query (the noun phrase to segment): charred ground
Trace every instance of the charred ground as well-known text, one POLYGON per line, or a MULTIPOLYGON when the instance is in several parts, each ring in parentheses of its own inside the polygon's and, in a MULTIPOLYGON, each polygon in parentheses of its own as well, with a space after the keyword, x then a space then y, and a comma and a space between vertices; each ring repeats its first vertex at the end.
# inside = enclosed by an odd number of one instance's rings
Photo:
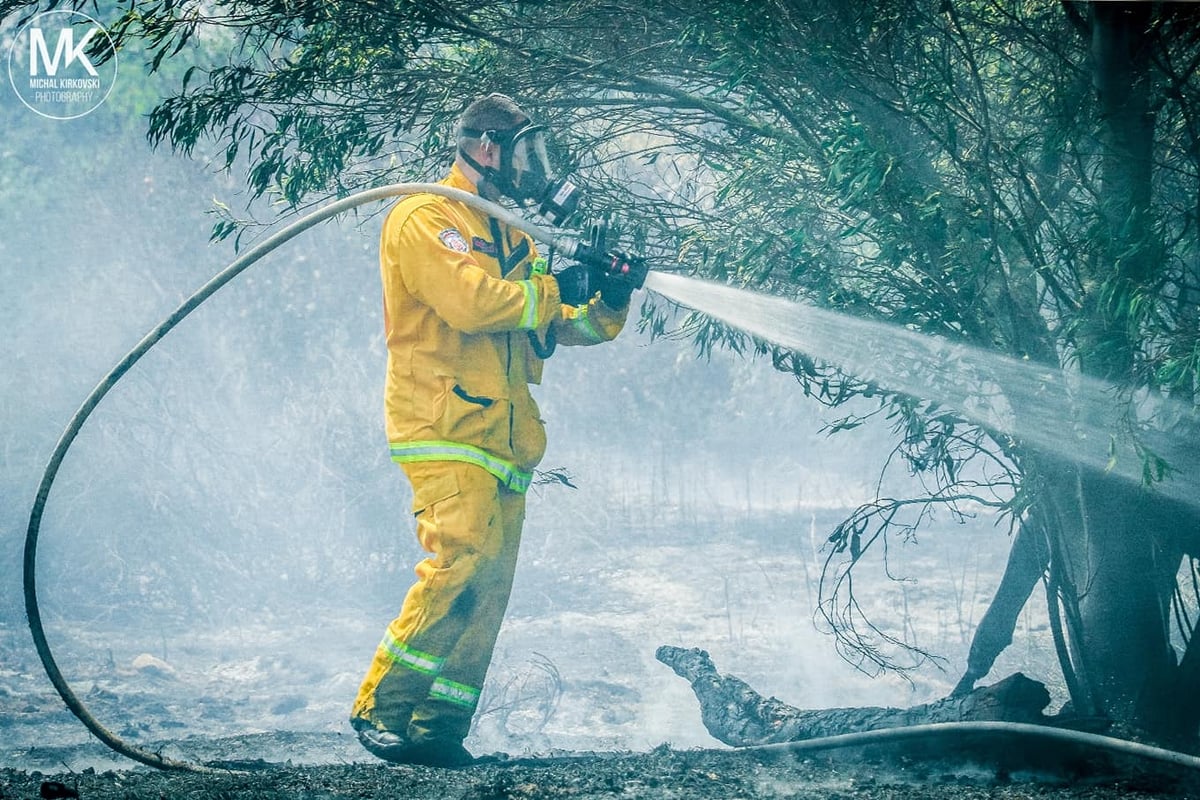
POLYGON ((13 800, 53 796, 56 789, 91 800, 140 800, 144 798, 187 798, 197 800, 248 798, 254 800, 401 797, 417 800, 456 798, 463 800, 520 800, 527 798, 691 798, 718 800, 761 798, 907 800, 911 798, 1097 800, 1200 796, 1200 786, 1185 775, 1154 773, 1124 766, 1120 778, 1110 773, 1112 765, 1093 764, 1098 773, 1068 777, 1013 773, 992 763, 954 763, 894 754, 832 754, 817 756, 706 750, 675 750, 664 746, 647 753, 567 754, 543 758, 524 758, 474 766, 458 771, 368 763, 310 766, 270 766, 239 774, 165 773, 142 768, 58 774, 0 770, 0 799, 13 800))

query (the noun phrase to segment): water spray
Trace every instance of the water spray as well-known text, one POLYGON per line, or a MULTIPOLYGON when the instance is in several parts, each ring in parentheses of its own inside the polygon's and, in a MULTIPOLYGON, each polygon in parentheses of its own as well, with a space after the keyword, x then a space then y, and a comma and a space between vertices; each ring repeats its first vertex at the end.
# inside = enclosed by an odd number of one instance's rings
MULTIPOLYGON (((870 322, 731 287, 654 270, 646 276, 645 287, 765 340, 835 364, 860 378, 903 393, 936 399, 965 417, 1062 452, 1063 431, 1049 416, 1034 423, 1018 419, 1003 397, 1016 386, 1031 386, 1032 397, 1066 394, 1062 376, 1050 368, 1035 367, 981 351, 870 322)), ((317 224, 360 205, 408 194, 429 193, 457 200, 525 232, 569 257, 588 256, 587 245, 574 235, 539 226, 510 210, 470 193, 440 184, 402 183, 362 191, 310 213, 247 250, 190 297, 140 341, 93 389, 63 431, 44 471, 31 512, 24 547, 23 573, 26 614, 37 651, 48 677, 71 712, 104 744, 130 759, 159 769, 224 774, 231 770, 171 758, 127 743, 97 721, 65 680, 48 644, 38 605, 36 578, 37 543, 46 502, 63 460, 87 419, 121 378, 170 331, 227 283, 272 251, 317 224)), ((895 738, 980 732, 1052 737, 1200 769, 1200 758, 1110 738, 1046 727, 997 722, 977 722, 913 727, 822 738, 756 749, 807 751, 849 746, 895 738)), ((1081 381, 1075 391, 1095 410, 1112 394, 1081 381)), ((1094 466, 1104 466, 1090 450, 1072 457, 1094 466)), ((1103 428, 1082 428, 1082 439, 1102 437, 1103 428)), ((1192 468, 1182 448, 1168 459, 1192 468)), ((1177 480, 1164 484, 1165 491, 1184 491, 1177 480)), ((1119 474, 1130 478, 1128 466, 1119 464, 1119 474)), ((1196 498, 1184 493, 1183 499, 1196 503, 1196 498)))
MULTIPOLYGON (((1147 483, 1141 455, 1115 435, 1122 424, 1115 411, 1119 391, 1110 385, 1084 375, 915 332, 892 324, 863 319, 722 284, 661 272, 650 272, 645 287, 764 340, 833 365, 858 379, 891 391, 936 402, 948 410, 993 432, 1035 445, 1041 451, 1138 484, 1147 483)), ((1182 420, 1196 420, 1193 407, 1163 398, 1141 397, 1138 406, 1146 446, 1169 465, 1172 475, 1153 487, 1164 495, 1192 505, 1200 504, 1200 450, 1194 440, 1179 441, 1159 432, 1182 420)))

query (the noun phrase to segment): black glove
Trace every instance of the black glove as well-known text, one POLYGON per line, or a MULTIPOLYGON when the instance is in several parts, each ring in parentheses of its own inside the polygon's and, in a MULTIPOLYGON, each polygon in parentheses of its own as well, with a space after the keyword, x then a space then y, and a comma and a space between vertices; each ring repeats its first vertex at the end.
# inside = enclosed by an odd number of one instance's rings
POLYGON ((599 281, 599 288, 602 300, 606 305, 615 310, 623 308, 629 304, 632 292, 643 285, 648 271, 648 266, 644 258, 626 256, 622 254, 616 254, 612 259, 610 269, 602 272, 599 281))
POLYGON ((598 270, 594 267, 579 263, 552 274, 558 283, 561 302, 566 305, 574 306, 586 303, 594 294, 597 289, 598 275, 598 270))

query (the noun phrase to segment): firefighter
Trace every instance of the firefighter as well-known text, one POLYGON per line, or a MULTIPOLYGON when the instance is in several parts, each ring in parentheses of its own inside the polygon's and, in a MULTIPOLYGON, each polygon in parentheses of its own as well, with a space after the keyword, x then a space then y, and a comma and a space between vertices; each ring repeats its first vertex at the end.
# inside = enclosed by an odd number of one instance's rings
MULTIPOLYGON (((612 340, 623 327, 634 285, 628 280, 601 280, 594 296, 577 296, 579 264, 549 275, 530 236, 462 203, 429 193, 398 200, 383 223, 380 252, 388 359, 385 392, 385 414, 391 454, 411 482, 417 539, 428 555, 416 567, 416 580, 380 642, 354 703, 350 720, 364 748, 388 762, 458 767, 474 761, 464 746, 511 590, 525 511, 525 493, 546 445, 544 426, 528 385, 540 382, 544 357, 557 345, 590 345, 612 340)), ((472 102, 458 120, 456 160, 442 183, 496 201, 504 197, 523 205, 562 188, 549 169, 542 130, 507 96, 492 94, 472 102)))

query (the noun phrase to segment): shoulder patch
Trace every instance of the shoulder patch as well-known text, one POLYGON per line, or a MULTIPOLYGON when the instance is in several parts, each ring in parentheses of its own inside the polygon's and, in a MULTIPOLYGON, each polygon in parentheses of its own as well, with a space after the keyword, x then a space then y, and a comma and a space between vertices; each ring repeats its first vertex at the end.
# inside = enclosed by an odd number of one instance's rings
POLYGON ((446 247, 454 251, 462 253, 468 253, 470 249, 465 238, 456 228, 448 228, 441 231, 438 235, 438 237, 446 247))

